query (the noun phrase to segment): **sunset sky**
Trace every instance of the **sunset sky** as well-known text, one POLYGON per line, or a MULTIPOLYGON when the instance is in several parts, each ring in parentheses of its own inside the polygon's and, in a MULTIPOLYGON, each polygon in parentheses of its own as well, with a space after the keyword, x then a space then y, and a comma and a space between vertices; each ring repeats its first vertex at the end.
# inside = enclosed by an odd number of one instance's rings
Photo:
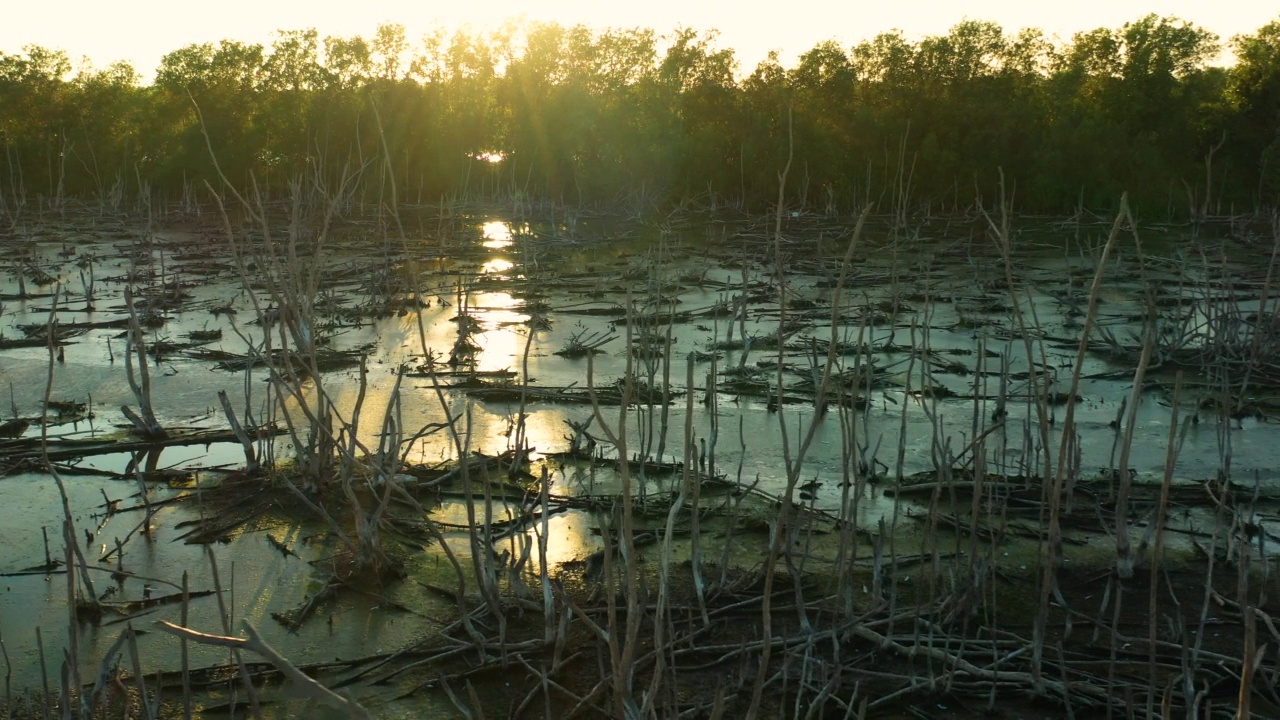
POLYGON ((75 61, 87 55, 97 67, 115 60, 128 60, 148 79, 165 53, 192 43, 232 39, 269 44, 274 30, 316 28, 321 35, 371 35, 378 24, 391 21, 404 25, 411 42, 433 27, 467 25, 479 31, 508 19, 553 20, 565 25, 584 24, 593 27, 650 27, 663 34, 679 26, 720 30, 719 46, 735 49, 742 73, 748 72, 771 50, 780 50, 784 66, 821 40, 832 39, 848 46, 897 27, 913 39, 944 32, 963 18, 996 21, 1009 33, 1025 27, 1038 27, 1065 40, 1074 32, 1101 27, 1117 27, 1151 12, 1191 21, 1227 39, 1237 33, 1250 33, 1280 16, 1274 4, 1257 0, 1143 0, 1077 0, 1073 2, 1027 2, 1023 0, 971 0, 962 4, 946 0, 868 3, 855 0, 791 0, 787 2, 763 3, 722 0, 648 0, 639 3, 604 0, 485 0, 396 2, 388 0, 340 3, 293 0, 221 0, 217 2, 174 3, 170 0, 63 0, 59 2, 10 2, 0 19, 0 52, 15 53, 28 43, 66 50, 75 61))

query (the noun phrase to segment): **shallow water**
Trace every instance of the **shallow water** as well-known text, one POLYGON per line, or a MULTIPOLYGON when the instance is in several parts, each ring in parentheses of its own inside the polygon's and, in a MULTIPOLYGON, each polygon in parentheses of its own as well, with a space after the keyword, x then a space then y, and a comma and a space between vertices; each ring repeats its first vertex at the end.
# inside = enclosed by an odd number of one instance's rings
MULTIPOLYGON (((709 360, 696 360, 693 387, 686 387, 686 357, 744 332, 767 344, 783 318, 805 320, 784 349, 722 350, 716 370, 782 359, 788 388, 814 376, 829 340, 881 348, 860 360, 878 370, 864 410, 847 412, 867 461, 886 475, 930 472, 942 447, 954 458, 993 423, 1002 358, 1013 377, 1027 372, 1027 354, 998 258, 983 244, 964 252, 889 247, 877 241, 858 260, 833 334, 828 285, 841 248, 802 236, 790 249, 788 307, 780 310, 766 247, 752 236, 705 246, 712 229, 667 234, 650 228, 585 238, 498 217, 475 216, 455 226, 449 241, 459 258, 440 259, 439 238, 408 238, 409 255, 384 264, 381 253, 398 254, 400 244, 351 236, 324 253, 324 296, 348 310, 370 298, 381 284, 417 291, 430 305, 373 319, 357 311, 325 313, 315 331, 335 350, 364 352, 368 375, 362 400, 357 366, 327 372, 320 378, 346 423, 359 413, 358 438, 376 449, 398 369, 422 365, 424 345, 443 359, 455 343, 461 310, 476 321, 474 370, 507 371, 539 388, 605 388, 626 372, 626 325, 600 312, 659 293, 642 314, 689 313, 670 324, 672 401, 661 440, 661 409, 633 408, 628 417, 628 444, 681 462, 688 393, 693 394, 693 458, 708 452, 709 470, 775 496, 786 489, 786 462, 815 423, 811 446, 798 472, 812 507, 839 515, 846 467, 841 412, 834 407, 816 420, 811 400, 773 409, 768 396, 716 391, 714 423, 708 402, 709 360), (556 355, 574 336, 599 337, 615 335, 590 362, 556 355), (707 311, 745 291, 755 298, 741 323, 707 311), (545 303, 550 328, 530 333, 530 301, 545 303), (938 362, 928 374, 911 347, 927 347, 938 362), (918 392, 924 386, 950 389, 952 397, 918 392)), ((179 341, 193 331, 223 330, 220 341, 164 353, 151 367, 152 399, 165 427, 224 428, 216 392, 226 389, 241 418, 271 418, 265 370, 226 371, 198 354, 207 349, 243 355, 265 332, 217 233, 160 232, 149 246, 93 230, 52 227, 27 245, 31 263, 61 280, 59 324, 121 319, 125 276, 142 252, 157 277, 180 281, 188 294, 147 341, 179 341), (91 255, 97 280, 93 312, 63 312, 86 305, 75 259, 91 255), (230 303, 236 315, 209 313, 230 303)), ((312 562, 333 548, 301 541, 302 528, 269 518, 215 548, 223 580, 235 585, 232 615, 248 620, 297 663, 386 652, 428 633, 454 610, 413 581, 386 590, 414 612, 388 612, 373 601, 344 600, 331 610, 328 629, 293 635, 270 616, 297 607, 316 587, 312 562), (287 539, 301 557, 285 557, 263 538, 269 530, 287 539)), ((43 346, 0 350, 0 371, 16 416, 38 417, 50 375, 52 399, 91 403, 94 418, 49 428, 50 436, 89 437, 119 434, 120 406, 137 404, 125 378, 122 330, 103 327, 67 339, 57 363, 43 346)), ((1018 253, 1017 299, 1035 334, 1032 352, 1054 378, 1053 391, 1066 391, 1077 351, 1079 317, 1094 265, 1064 237, 1058 247, 1037 246, 1018 253)), ((1182 421, 1204 419, 1186 428, 1174 473, 1181 483, 1215 477, 1229 448, 1233 476, 1273 488, 1280 479, 1280 454, 1270 416, 1223 422, 1195 408, 1203 389, 1183 397, 1182 421)), ((405 376, 400 421, 407 432, 459 416, 468 449, 492 455, 515 448, 520 409, 514 403, 471 400, 463 390, 443 389, 443 407, 430 377, 405 376)), ((0 479, 0 573, 43 563, 41 526, 59 554, 60 500, 48 476, 19 473, 0 479)), ((1130 391, 1132 367, 1087 353, 1075 411, 1082 476, 1116 466, 1116 415, 1130 391)), ((47 652, 66 643, 65 577, 37 574, 4 577, 0 630, 11 657, 35 657, 34 627, 42 628, 47 652)), ((124 548, 129 571, 170 583, 190 569, 195 590, 210 585, 204 548, 179 542, 175 525, 200 510, 190 502, 158 511, 151 541, 134 536, 124 548)), ((1141 330, 1142 293, 1149 282, 1202 298, 1205 273, 1174 262, 1154 264, 1147 282, 1136 280, 1132 256, 1110 269, 1098 320, 1122 339, 1141 330)), ((1012 379, 1003 390, 1009 399, 1004 426, 987 434, 984 447, 990 472, 1040 475, 1040 430, 1026 380, 1012 379)), ((1153 389, 1140 398, 1129 465, 1148 481, 1164 473, 1170 422, 1170 392, 1153 389)), ((566 450, 571 429, 593 415, 589 404, 530 403, 522 425, 528 445, 543 454, 566 450)), ((581 561, 600 549, 600 514, 573 510, 551 518, 547 562, 581 561)), ((75 475, 66 481, 78 532, 96 527, 104 498, 128 498, 138 491, 134 482, 75 475)), ((555 494, 610 495, 621 489, 615 472, 583 462, 547 463, 555 494)), ((244 462, 237 444, 167 448, 153 461, 158 468, 228 468, 244 462)), ((0 309, 0 338, 21 338, 20 326, 47 322, 53 299, 6 299, 0 309)), ((408 461, 429 464, 456 458, 454 439, 435 431, 407 451, 408 461)), ((84 677, 116 636, 112 626, 78 629, 84 677)), ((89 550, 126 537, 141 512, 106 517, 89 550)), ((895 504, 873 491, 861 505, 858 526, 871 529, 895 504)), ((191 626, 214 632, 221 627, 212 597, 192 602, 191 626)), ((152 631, 140 640, 144 656, 173 659, 174 640, 152 631)), ((86 457, 81 467, 125 474, 129 454, 86 457)), ((437 571, 440 553, 425 550, 409 570, 418 579, 437 571)), ((466 525, 461 503, 447 501, 435 512, 442 522, 466 525)), ((16 688, 38 684, 39 669, 26 662, 13 678, 16 688)), ((1049 435, 1054 456, 1066 407, 1056 406, 1049 435)), ((464 560, 471 551, 466 532, 445 533, 464 560)), ((138 628, 160 618, 176 620, 176 605, 136 619, 138 628)), ((671 477, 640 481, 643 492, 672 490, 671 477)), ((198 650, 193 665, 223 662, 226 653, 198 650)), ((129 579, 118 596, 138 599, 143 584, 129 579)), ((275 439, 275 457, 291 457, 290 437, 275 439)), ((0 295, 18 295, 16 279, 5 276, 0 295)), ((838 369, 853 369, 856 357, 837 353, 838 369)), ((58 286, 27 283, 27 292, 52 293, 58 286)), ((651 331, 662 337, 669 323, 653 319, 651 331)), ((1257 310, 1257 298, 1241 297, 1239 308, 1257 310)), ((603 416, 616 428, 617 408, 604 407, 603 416)), ((759 377, 776 383, 776 371, 765 367, 759 377)), ((153 500, 178 491, 153 487, 153 500)), ((1171 387, 1171 376, 1148 376, 1171 387)), ((660 382, 666 369, 649 367, 660 382)))

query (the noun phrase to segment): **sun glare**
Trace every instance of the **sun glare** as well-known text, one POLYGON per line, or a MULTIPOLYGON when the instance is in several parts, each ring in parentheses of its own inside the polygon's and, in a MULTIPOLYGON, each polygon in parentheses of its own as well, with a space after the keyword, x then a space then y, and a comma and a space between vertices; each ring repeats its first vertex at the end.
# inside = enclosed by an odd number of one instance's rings
MULTIPOLYGON (((381 23, 402 24, 411 43, 435 31, 464 29, 496 31, 505 24, 555 21, 567 26, 582 24, 596 29, 646 27, 668 35, 676 26, 719 31, 717 46, 733 49, 743 77, 776 50, 787 65, 822 40, 834 39, 845 47, 898 27, 910 37, 944 33, 964 18, 998 21, 1010 34, 1032 26, 1066 39, 1075 32, 1125 23, 1154 10, 1197 23, 1227 39, 1237 33, 1251 33, 1276 16, 1272 4, 1250 0, 1205 3, 1194 0, 1169 0, 1156 4, 1134 0, 1088 0, 1084 3, 1015 3, 1008 0, 978 0, 961 4, 932 0, 916 3, 831 3, 824 0, 804 0, 789 4, 786 13, 749 13, 727 0, 692 3, 663 0, 647 3, 604 3, 581 0, 546 0, 540 3, 519 3, 514 0, 484 0, 468 3, 412 3, 401 0, 378 4, 375 12, 364 6, 280 0, 268 3, 230 0, 215 4, 195 4, 176 14, 161 0, 135 0, 124 5, 87 0, 69 0, 59 3, 6 3, 0 30, 0 52, 15 53, 30 43, 66 50, 72 58, 88 57, 100 68, 115 60, 128 60, 150 83, 163 56, 189 44, 233 40, 271 45, 277 30, 315 28, 321 37, 372 36, 381 23)), ((500 150, 473 154, 474 159, 496 163, 506 158, 500 150)))

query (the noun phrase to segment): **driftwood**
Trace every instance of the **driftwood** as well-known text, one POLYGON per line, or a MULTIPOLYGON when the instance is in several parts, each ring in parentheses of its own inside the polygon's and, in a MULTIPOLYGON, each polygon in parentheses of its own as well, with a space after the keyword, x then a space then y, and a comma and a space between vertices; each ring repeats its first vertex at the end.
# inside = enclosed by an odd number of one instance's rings
MULTIPOLYGON (((236 433, 230 430, 205 430, 185 431, 174 429, 163 439, 127 440, 90 440, 48 439, 48 459, 52 461, 68 460, 95 455, 160 449, 166 447, 173 447, 237 441, 236 433)), ((0 442, 0 454, 13 461, 38 458, 42 455, 40 438, 32 438, 0 442)), ((250 429, 252 433, 259 436, 284 434, 282 430, 274 426, 264 426, 250 429)))
POLYGON ((334 692, 307 675, 264 641, 248 621, 242 621, 242 628, 248 637, 244 638, 206 634, 165 621, 160 621, 156 624, 161 630, 185 639, 207 645, 249 650, 262 656, 282 673, 302 695, 345 713, 347 717, 371 720, 372 715, 348 694, 334 692))

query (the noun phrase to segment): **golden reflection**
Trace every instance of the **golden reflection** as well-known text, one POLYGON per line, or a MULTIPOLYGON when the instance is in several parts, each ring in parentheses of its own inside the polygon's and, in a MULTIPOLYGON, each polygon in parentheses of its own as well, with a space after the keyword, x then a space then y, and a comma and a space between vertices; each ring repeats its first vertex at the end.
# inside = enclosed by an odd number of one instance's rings
POLYGON ((518 368, 525 343, 525 336, 514 326, 487 330, 481 335, 475 338, 483 351, 477 356, 477 370, 481 372, 490 372, 518 368))
POLYGON ((528 319, 526 315, 514 310, 521 302, 509 293, 487 292, 473 295, 470 301, 476 318, 484 332, 475 338, 483 351, 477 358, 477 370, 484 372, 516 368, 523 353, 527 329, 521 325, 528 319))
MULTIPOLYGON (((568 561, 582 561, 600 548, 600 542, 592 533, 593 518, 581 511, 573 510, 569 512, 553 514, 547 521, 546 559, 550 571, 568 561)), ((540 522, 520 534, 509 536, 495 541, 493 551, 498 557, 517 558, 523 555, 527 544, 530 559, 525 571, 536 574, 539 570, 538 534, 543 530, 540 522)), ((458 501, 447 501, 433 511, 433 518, 440 522, 465 526, 469 521, 465 503, 458 501)), ((493 521, 511 521, 517 518, 517 508, 495 499, 491 506, 493 521)), ((470 549, 467 543, 460 542, 459 533, 450 533, 446 540, 460 557, 468 557, 470 549)), ((475 510, 478 518, 484 511, 483 500, 477 500, 475 510)))
POLYGON ((350 422, 357 410, 357 402, 361 403, 358 409, 362 420, 357 428, 359 441, 367 448, 378 448, 381 431, 381 422, 392 399, 391 391, 394 386, 394 380, 388 376, 379 377, 372 375, 366 379, 367 386, 362 399, 358 383, 343 383, 332 395, 335 408, 345 423, 350 422))
POLYGON ((509 370, 519 371, 527 339, 528 329, 518 325, 508 325, 488 330, 478 339, 482 349, 477 359, 477 369, 482 372, 509 370))
POLYGON ((501 221, 491 221, 486 223, 482 226, 483 246, 490 249, 502 249, 513 245, 513 235, 509 224, 501 221))
POLYGON ((509 293, 501 292, 483 292, 469 295, 469 303, 472 308, 485 311, 498 310, 511 310, 521 302, 509 293))
POLYGON ((527 412, 525 419, 525 436, 527 446, 541 453, 546 453, 562 450, 567 446, 566 433, 568 427, 565 421, 566 415, 564 411, 559 409, 549 409, 527 412))
POLYGON ((504 275, 514 267, 514 263, 508 260, 501 258, 495 258, 488 261, 481 266, 481 274, 491 274, 504 275))
POLYGON ((548 531, 546 557, 548 565, 553 568, 565 562, 575 560, 583 560, 598 548, 598 541, 594 541, 590 528, 591 520, 586 514, 577 512, 559 513, 548 520, 548 531))

